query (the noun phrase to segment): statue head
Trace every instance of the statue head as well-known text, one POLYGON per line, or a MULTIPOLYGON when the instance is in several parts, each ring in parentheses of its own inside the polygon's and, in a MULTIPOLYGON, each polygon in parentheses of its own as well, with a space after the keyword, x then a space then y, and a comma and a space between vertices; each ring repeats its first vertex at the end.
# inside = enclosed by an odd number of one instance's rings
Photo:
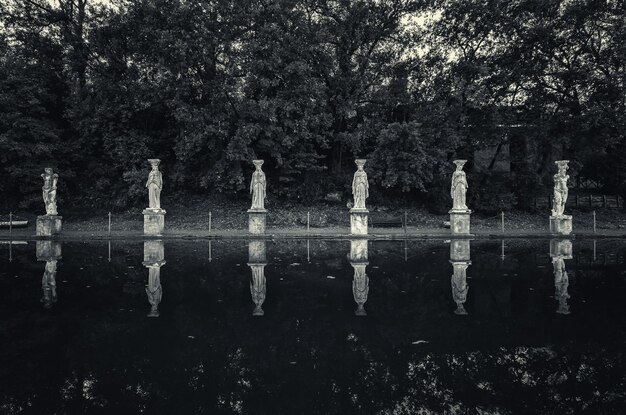
POLYGON ((468 160, 455 160, 452 162, 456 165, 456 169, 457 171, 461 171, 464 165, 467 161, 468 160))
POLYGON ((563 174, 567 171, 568 167, 569 160, 562 160, 558 161, 555 161, 555 165, 556 164, 558 168, 558 172, 563 174))
POLYGON ((44 171, 47 176, 52 176, 53 172, 53 169, 51 168, 44 168, 44 171))
POLYGON ((150 164, 152 168, 152 170, 158 170, 158 166, 159 166, 161 160, 159 159, 148 159, 148 161, 150 164))
POLYGON ((264 160, 258 159, 256 160, 252 160, 252 162, 256 168, 257 170, 261 170, 262 165, 264 164, 264 160))
POLYGON ((355 159, 355 163, 357 166, 358 170, 363 170, 363 168, 364 166, 367 161, 367 159, 355 159))

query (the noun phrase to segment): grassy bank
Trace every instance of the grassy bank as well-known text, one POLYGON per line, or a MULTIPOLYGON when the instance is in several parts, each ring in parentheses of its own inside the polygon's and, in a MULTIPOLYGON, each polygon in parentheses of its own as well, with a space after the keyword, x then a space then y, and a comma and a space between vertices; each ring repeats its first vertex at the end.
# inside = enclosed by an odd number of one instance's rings
MULTIPOLYGON (((208 231, 210 220, 212 230, 247 230, 247 211, 250 203, 246 200, 213 199, 213 200, 193 200, 185 203, 178 201, 166 201, 163 205, 167 212, 166 219, 166 229, 173 231, 208 231)), ((308 211, 311 230, 335 228, 343 229, 350 225, 349 210, 344 204, 319 203, 314 206, 307 206, 283 202, 272 201, 266 205, 268 210, 267 223, 268 228, 294 229, 306 229, 308 211)), ((447 214, 440 215, 434 214, 421 207, 387 206, 370 206, 370 218, 374 220, 406 217, 409 228, 436 230, 445 230, 444 223, 449 219, 447 214)), ((108 211, 96 211, 64 209, 60 208, 60 212, 63 217, 64 230, 83 232, 105 232, 108 228, 108 211)), ((536 212, 512 211, 505 213, 505 231, 510 232, 547 230, 549 212, 536 212)), ((112 214, 112 231, 117 232, 128 232, 141 231, 143 226, 142 208, 134 208, 124 212, 116 212, 112 214)), ((601 209, 596 211, 596 226, 598 230, 626 230, 626 211, 611 209, 601 209)), ((501 227, 501 215, 485 215, 476 211, 472 216, 472 229, 476 231, 499 231, 501 227)), ((566 213, 573 214, 574 228, 589 230, 593 228, 593 215, 592 211, 572 210, 566 213)), ((36 215, 30 212, 17 212, 21 216, 30 220, 30 227, 33 227, 36 215)))

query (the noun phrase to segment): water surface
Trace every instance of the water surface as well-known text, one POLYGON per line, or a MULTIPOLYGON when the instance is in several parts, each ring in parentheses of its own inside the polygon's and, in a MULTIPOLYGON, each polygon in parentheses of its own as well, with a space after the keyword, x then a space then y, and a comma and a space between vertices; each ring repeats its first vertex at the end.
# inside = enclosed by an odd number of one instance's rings
POLYGON ((624 413, 626 322, 623 304, 626 297, 625 242, 617 240, 397 241, 224 241, 166 241, 30 243, 0 247, 0 414, 214 413, 279 414, 310 413, 331 414, 498 413, 624 413))

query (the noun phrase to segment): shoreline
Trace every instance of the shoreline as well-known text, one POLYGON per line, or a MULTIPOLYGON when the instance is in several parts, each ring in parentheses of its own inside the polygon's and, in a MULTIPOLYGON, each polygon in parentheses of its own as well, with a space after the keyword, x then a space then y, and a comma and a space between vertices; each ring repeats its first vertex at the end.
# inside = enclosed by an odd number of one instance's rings
POLYGON ((225 230, 207 231, 169 230, 160 235, 145 235, 141 232, 131 231, 100 232, 78 231, 66 231, 57 236, 49 237, 36 236, 33 229, 24 229, 14 230, 10 235, 8 231, 0 233, 0 241, 39 241, 44 240, 65 241, 98 240, 104 241, 113 240, 211 240, 234 239, 244 240, 311 239, 321 239, 354 240, 358 239, 377 240, 402 240, 435 239, 441 240, 464 239, 498 240, 503 239, 626 239, 626 232, 619 230, 605 230, 595 233, 591 230, 583 230, 575 231, 568 235, 564 235, 540 231, 501 232, 478 230, 466 235, 452 235, 448 229, 429 229, 409 228, 406 232, 401 228, 397 230, 390 230, 383 228, 374 228, 366 235, 350 235, 348 226, 344 229, 331 227, 308 232, 300 229, 270 229, 263 235, 250 234, 245 230, 225 230))

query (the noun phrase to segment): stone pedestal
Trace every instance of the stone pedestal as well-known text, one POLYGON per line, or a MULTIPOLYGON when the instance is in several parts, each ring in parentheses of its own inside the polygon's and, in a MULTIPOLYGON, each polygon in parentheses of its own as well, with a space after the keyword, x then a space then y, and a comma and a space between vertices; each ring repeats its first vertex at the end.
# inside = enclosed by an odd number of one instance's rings
POLYGON ((561 216, 550 216, 550 229, 551 233, 563 235, 569 235, 572 231, 572 215, 563 215, 561 216))
POLYGON ((249 219, 249 233, 256 235, 261 235, 265 234, 266 225, 266 221, 267 209, 248 209, 249 219))
POLYGON ((449 211, 450 217, 450 228, 452 234, 465 235, 470 235, 470 220, 471 210, 459 210, 453 209, 449 211))
POLYGON ((369 211, 365 209, 350 209, 351 229, 351 235, 368 235, 368 217, 369 211))
POLYGON ((62 216, 54 215, 44 215, 42 216, 38 216, 36 222, 36 236, 52 236, 60 234, 62 225, 62 216))
POLYGON ((148 209, 143 210, 144 220, 144 235, 162 235, 164 228, 164 217, 167 211, 160 209, 146 208, 148 209))

